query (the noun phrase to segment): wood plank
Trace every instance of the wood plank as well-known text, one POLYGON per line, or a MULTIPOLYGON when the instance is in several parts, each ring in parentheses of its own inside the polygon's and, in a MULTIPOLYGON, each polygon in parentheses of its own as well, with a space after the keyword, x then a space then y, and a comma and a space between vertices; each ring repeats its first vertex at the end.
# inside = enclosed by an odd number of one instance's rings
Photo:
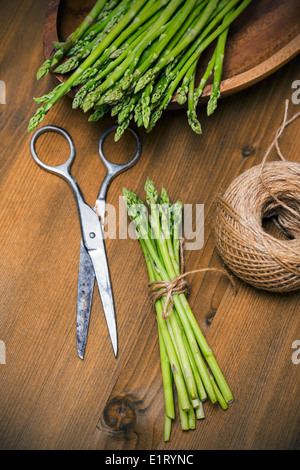
MULTIPOLYGON (((226 280, 212 273, 191 277, 190 303, 235 395, 235 401, 226 412, 205 402, 206 419, 197 423, 196 431, 182 432, 178 420, 174 424, 170 443, 163 443, 163 399, 155 316, 150 305, 146 287, 148 279, 141 251, 135 240, 107 240, 107 249, 116 306, 120 351, 116 361, 113 355, 99 298, 95 291, 86 356, 81 362, 76 355, 75 315, 80 234, 75 204, 71 193, 63 181, 39 169, 30 157, 27 124, 36 107, 31 96, 44 94, 54 83, 52 76, 36 82, 35 73, 42 60, 42 29, 48 1, 3 0, 1 20, 0 78, 7 84, 6 105, 0 105, 1 146, 0 151, 1 218, 0 323, 0 339, 6 343, 6 365, 0 364, 0 449, 299 449, 299 404, 300 366, 292 363, 292 343, 299 338, 300 294, 278 295, 260 292, 240 282, 236 298, 226 280), (121 419, 125 415, 125 430, 120 430, 121 419)), ((204 107, 199 110, 204 132, 202 136, 194 135, 188 126, 185 111, 168 111, 150 135, 141 131, 143 154, 138 164, 113 182, 108 195, 108 202, 118 208, 122 185, 133 189, 143 196, 145 177, 150 176, 158 186, 166 185, 172 199, 182 199, 186 204, 205 204, 205 233, 203 250, 185 253, 187 269, 223 265, 215 249, 213 234, 214 200, 217 193, 224 190, 236 176, 260 161, 282 119, 284 99, 292 97, 292 81, 299 79, 299 61, 295 58, 290 64, 255 86, 222 100, 215 114, 207 120, 204 107)), ((45 123, 63 126, 73 136, 77 151, 73 173, 82 188, 88 203, 93 203, 105 170, 98 157, 97 148, 100 135, 114 121, 110 118, 90 124, 80 110, 72 111, 70 99, 65 96, 46 118, 45 123)), ((296 162, 299 158, 299 123, 294 122, 280 139, 283 155, 296 162)), ((62 158, 67 148, 56 135, 51 141, 47 138, 40 143, 38 150, 48 156, 56 149, 56 159, 62 158)), ((106 150, 108 155, 118 153, 120 158, 133 150, 132 140, 120 141, 117 148, 108 140, 106 150)), ((290 114, 299 108, 291 104, 290 114)))

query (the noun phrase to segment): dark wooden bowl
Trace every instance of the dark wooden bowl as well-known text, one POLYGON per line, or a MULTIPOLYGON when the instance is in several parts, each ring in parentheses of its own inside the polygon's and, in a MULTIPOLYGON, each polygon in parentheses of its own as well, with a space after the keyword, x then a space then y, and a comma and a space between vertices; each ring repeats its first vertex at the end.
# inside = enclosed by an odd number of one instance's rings
MULTIPOLYGON (((266 77, 281 67, 298 54, 300 50, 300 0, 254 0, 231 26, 226 46, 223 75, 221 86, 222 97, 244 89, 266 77)), ((78 26, 93 5, 96 0, 50 0, 44 28, 44 54, 46 59, 50 58, 54 52, 51 41, 64 40, 78 26)), ((214 43, 205 52, 199 62, 197 74, 200 79, 212 54, 214 43)), ((212 86, 208 84, 203 91, 202 102, 207 100, 212 86)), ((66 79, 66 76, 55 74, 55 76, 60 82, 66 79)), ((177 106, 173 97, 173 107, 177 106)))

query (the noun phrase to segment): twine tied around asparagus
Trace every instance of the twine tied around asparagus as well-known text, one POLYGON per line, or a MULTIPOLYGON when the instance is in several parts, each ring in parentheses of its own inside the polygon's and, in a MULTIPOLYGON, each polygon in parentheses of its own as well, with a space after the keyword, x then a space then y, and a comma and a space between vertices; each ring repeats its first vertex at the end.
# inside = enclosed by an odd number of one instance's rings
POLYGON ((173 308, 173 295, 177 295, 183 293, 187 293, 189 290, 189 285, 186 279, 187 276, 198 273, 211 271, 214 272, 218 272, 226 276, 230 281, 234 291, 235 296, 237 292, 237 286, 234 278, 225 269, 209 267, 207 268, 202 268, 186 272, 184 272, 184 241, 181 237, 179 241, 180 245, 180 275, 177 276, 170 281, 154 281, 149 284, 150 296, 152 303, 165 296, 166 298, 162 314, 163 319, 167 319, 169 316, 173 308))

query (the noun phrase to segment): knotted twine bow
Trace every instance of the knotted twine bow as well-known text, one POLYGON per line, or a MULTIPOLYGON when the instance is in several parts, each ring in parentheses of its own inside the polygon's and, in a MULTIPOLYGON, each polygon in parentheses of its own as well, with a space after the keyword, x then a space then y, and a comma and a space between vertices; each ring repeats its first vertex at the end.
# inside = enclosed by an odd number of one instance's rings
POLYGON ((162 297, 166 297, 166 299, 163 310, 162 315, 163 319, 167 319, 171 312, 173 308, 174 301, 173 300, 173 295, 177 295, 179 294, 188 292, 189 288, 189 285, 186 279, 186 277, 192 274, 211 271, 220 273, 226 276, 230 281, 232 285, 234 291, 234 295, 236 295, 237 289, 236 283, 234 279, 225 269, 217 268, 203 268, 187 272, 184 272, 184 240, 180 238, 180 270, 181 274, 177 276, 171 281, 156 281, 149 283, 150 297, 153 303, 162 297))

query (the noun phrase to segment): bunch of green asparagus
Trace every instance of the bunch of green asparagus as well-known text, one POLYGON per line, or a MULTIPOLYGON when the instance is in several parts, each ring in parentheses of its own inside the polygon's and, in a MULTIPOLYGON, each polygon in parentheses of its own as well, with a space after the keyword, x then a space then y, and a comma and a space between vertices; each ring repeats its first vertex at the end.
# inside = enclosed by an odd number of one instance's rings
POLYGON ((210 76, 213 72, 213 84, 207 111, 209 116, 216 108, 219 97, 225 47, 229 26, 249 4, 250 0, 98 0, 88 15, 76 30, 62 43, 57 41, 53 45, 56 50, 53 56, 42 65, 37 74, 38 79, 45 76, 53 66, 55 73, 68 74, 68 79, 56 87, 49 93, 34 100, 42 105, 29 122, 28 131, 34 130, 60 98, 69 92, 74 86, 77 91, 73 103, 73 108, 81 107, 84 112, 93 110, 89 117, 89 121, 97 121, 108 112, 117 117, 118 126, 115 136, 115 141, 119 139, 132 120, 150 132, 174 96, 179 104, 187 103, 187 115, 189 124, 196 133, 202 133, 196 110, 199 99, 210 76), (211 59, 199 84, 195 84, 197 64, 204 50, 216 39, 216 44, 211 59))
MULTIPOLYGON (((165 405, 164 441, 169 441, 172 421, 175 417, 175 411, 173 389, 173 380, 177 391, 177 397, 181 426, 183 430, 195 429, 197 419, 201 419, 205 417, 203 410, 203 401, 209 398, 212 403, 218 402, 223 409, 228 409, 228 403, 233 402, 233 395, 207 342, 195 318, 185 295, 180 292, 176 294, 172 293, 173 303, 168 316, 163 316, 167 300, 166 295, 155 300, 156 315, 158 327, 161 364, 165 405)), ((144 203, 133 191, 123 189, 123 196, 126 204, 128 216, 133 223, 145 257, 150 283, 155 283, 163 281, 170 281, 179 276, 180 272, 180 246, 179 242, 182 213, 182 204, 179 200, 172 206, 167 193, 163 187, 160 197, 152 182, 149 178, 145 184, 146 200, 149 207, 149 211, 144 203)))

